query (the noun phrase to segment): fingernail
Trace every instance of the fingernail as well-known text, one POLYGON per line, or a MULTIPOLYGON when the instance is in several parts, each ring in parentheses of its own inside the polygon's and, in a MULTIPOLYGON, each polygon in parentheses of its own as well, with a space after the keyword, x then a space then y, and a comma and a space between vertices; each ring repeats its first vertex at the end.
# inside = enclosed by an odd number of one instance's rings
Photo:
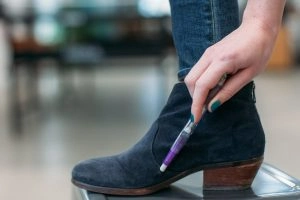
POLYGON ((221 104, 222 103, 218 100, 216 101, 213 103, 212 102, 211 108, 211 112, 214 112, 221 104))
POLYGON ((194 122, 194 115, 192 113, 190 118, 191 122, 194 122))

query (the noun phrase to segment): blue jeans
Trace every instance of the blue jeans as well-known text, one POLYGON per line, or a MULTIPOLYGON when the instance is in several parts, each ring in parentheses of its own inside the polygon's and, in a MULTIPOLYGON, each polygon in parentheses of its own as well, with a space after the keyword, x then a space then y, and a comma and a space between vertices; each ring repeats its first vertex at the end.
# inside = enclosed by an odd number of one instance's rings
POLYGON ((183 81, 185 76, 187 75, 190 70, 199 59, 207 48, 220 40, 239 26, 239 17, 237 0, 170 0, 172 21, 173 37, 179 60, 178 80, 183 81))

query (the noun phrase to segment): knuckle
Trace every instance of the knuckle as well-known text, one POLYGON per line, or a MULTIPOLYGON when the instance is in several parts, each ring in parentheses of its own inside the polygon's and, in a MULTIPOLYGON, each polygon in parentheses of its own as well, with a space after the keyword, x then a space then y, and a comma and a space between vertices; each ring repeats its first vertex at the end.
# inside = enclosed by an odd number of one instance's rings
POLYGON ((208 56, 213 54, 214 52, 214 48, 211 46, 209 47, 205 50, 204 55, 208 56))
POLYGON ((186 76, 186 78, 184 80, 185 84, 189 87, 190 86, 192 86, 194 81, 193 80, 190 76, 186 76))
POLYGON ((196 80, 195 87, 199 89, 200 89, 200 91, 204 90, 208 90, 209 88, 208 84, 200 80, 198 80, 197 82, 196 80))
POLYGON ((198 80, 197 82, 196 80, 195 87, 199 89, 199 88, 203 87, 202 82, 198 80))
POLYGON ((238 54, 234 52, 230 52, 225 54, 224 54, 220 56, 220 61, 228 62, 236 60, 238 58, 238 54))
POLYGON ((224 88, 222 92, 224 97, 227 99, 229 99, 234 95, 234 91, 233 90, 228 88, 224 88))

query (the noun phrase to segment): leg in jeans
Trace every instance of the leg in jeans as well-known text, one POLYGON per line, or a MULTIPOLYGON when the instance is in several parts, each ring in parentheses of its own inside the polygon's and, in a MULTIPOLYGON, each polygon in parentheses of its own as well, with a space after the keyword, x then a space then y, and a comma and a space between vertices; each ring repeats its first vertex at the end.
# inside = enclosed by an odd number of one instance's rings
POLYGON ((230 0, 226 1, 218 0, 170 0, 172 19, 173 36, 175 45, 179 59, 179 67, 178 78, 182 81, 207 48, 221 39, 238 27, 239 21, 238 5, 236 0, 230 0))

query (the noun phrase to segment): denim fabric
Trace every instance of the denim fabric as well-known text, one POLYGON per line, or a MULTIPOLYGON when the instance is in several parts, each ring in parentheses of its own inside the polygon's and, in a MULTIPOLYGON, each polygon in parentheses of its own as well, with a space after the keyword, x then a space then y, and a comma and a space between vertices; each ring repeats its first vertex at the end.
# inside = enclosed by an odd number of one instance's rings
POLYGON ((170 0, 172 20, 173 37, 179 60, 179 66, 178 79, 182 81, 207 48, 223 38, 239 26, 239 21, 238 4, 236 0, 170 0))

